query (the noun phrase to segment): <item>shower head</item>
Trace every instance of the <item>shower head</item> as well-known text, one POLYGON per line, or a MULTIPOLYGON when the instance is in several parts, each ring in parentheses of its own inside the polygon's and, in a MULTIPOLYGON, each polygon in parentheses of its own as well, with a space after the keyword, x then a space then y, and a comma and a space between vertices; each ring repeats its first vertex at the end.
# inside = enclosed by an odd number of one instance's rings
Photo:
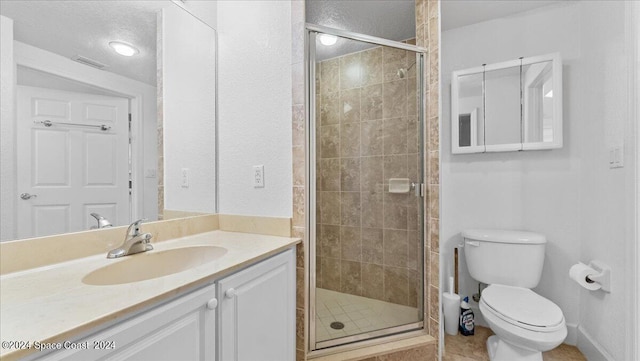
POLYGON ((409 70, 414 66, 415 66, 416 62, 415 62, 412 64, 407 68, 402 68, 398 69, 397 74, 398 77, 400 78, 404 78, 409 70))

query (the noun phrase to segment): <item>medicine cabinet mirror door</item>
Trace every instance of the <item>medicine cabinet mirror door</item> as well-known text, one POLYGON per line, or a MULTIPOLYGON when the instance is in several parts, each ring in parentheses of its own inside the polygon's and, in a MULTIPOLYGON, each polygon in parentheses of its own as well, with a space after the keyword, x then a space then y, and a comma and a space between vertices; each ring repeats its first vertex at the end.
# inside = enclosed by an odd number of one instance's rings
POLYGON ((452 72, 452 154, 562 148, 562 66, 559 54, 547 55, 520 59, 452 72))
POLYGON ((558 148, 562 146, 562 99, 561 82, 559 78, 560 66, 549 60, 523 65, 522 69, 523 105, 523 149, 539 149, 558 148))
POLYGON ((454 108, 459 110, 456 117, 452 118, 452 124, 453 132, 456 136, 452 140, 454 147, 458 149, 458 153, 471 153, 484 152, 485 136, 485 125, 484 116, 485 114, 483 92, 483 77, 482 68, 479 72, 464 74, 457 76, 453 73, 455 78, 452 82, 452 90, 458 93, 457 97, 452 98, 454 108))
POLYGON ((485 146, 486 151, 498 151, 521 150, 520 79, 520 65, 517 66, 493 69, 489 66, 486 67, 484 75, 485 83, 485 146))

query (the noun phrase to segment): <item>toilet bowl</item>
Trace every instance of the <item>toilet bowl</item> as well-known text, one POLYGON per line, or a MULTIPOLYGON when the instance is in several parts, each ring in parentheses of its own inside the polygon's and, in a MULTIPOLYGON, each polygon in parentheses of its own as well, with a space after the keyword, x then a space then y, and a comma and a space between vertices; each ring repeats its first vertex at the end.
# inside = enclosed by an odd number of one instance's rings
POLYGON ((551 301, 530 290, 539 284, 544 262, 546 236, 537 233, 524 231, 473 229, 462 232, 465 258, 470 275, 476 280, 489 286, 483 290, 480 300, 480 311, 494 333, 487 341, 487 349, 491 361, 542 361, 542 352, 555 348, 563 342, 567 335, 567 330, 563 314, 560 308, 551 301))
POLYGON ((492 330, 496 335, 489 338, 486 344, 491 361, 511 361, 515 360, 542 361, 542 352, 550 350, 561 344, 567 336, 567 330, 563 314, 559 307, 549 300, 526 288, 498 285, 489 285, 483 292, 480 303, 480 311, 492 330))

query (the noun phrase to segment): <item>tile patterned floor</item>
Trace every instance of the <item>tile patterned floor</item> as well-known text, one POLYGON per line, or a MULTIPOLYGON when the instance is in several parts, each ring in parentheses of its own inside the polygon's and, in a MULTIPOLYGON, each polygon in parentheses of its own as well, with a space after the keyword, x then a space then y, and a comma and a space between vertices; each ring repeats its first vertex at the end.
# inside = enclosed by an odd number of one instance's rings
POLYGON ((401 325, 419 321, 419 314, 418 309, 363 297, 317 288, 316 293, 316 341, 323 341, 401 325), (330 327, 331 323, 337 321, 342 322, 345 327, 340 330, 336 330, 330 327))
MULTIPOLYGON (((486 339, 494 333, 488 328, 476 326, 474 336, 463 336, 459 333, 457 336, 445 335, 445 351, 442 361, 489 361, 488 354, 486 348, 486 339)), ((563 344, 558 347, 550 351, 543 353, 543 361, 586 361, 586 359, 576 347, 563 344)))

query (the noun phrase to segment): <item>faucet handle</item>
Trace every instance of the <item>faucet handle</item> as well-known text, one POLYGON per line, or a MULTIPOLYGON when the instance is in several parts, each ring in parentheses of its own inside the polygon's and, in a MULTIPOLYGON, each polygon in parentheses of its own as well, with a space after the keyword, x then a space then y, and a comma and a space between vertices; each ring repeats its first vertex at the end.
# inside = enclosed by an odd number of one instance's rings
POLYGON ((91 229, 99 229, 108 227, 112 227, 112 224, 105 218, 99 214, 95 213, 90 213, 90 217, 91 216, 95 218, 97 222, 97 226, 92 226, 91 229))
POLYGON ((144 218, 133 222, 128 228, 127 230, 127 234, 132 237, 137 236, 140 234, 140 224, 148 220, 145 218, 144 218))

